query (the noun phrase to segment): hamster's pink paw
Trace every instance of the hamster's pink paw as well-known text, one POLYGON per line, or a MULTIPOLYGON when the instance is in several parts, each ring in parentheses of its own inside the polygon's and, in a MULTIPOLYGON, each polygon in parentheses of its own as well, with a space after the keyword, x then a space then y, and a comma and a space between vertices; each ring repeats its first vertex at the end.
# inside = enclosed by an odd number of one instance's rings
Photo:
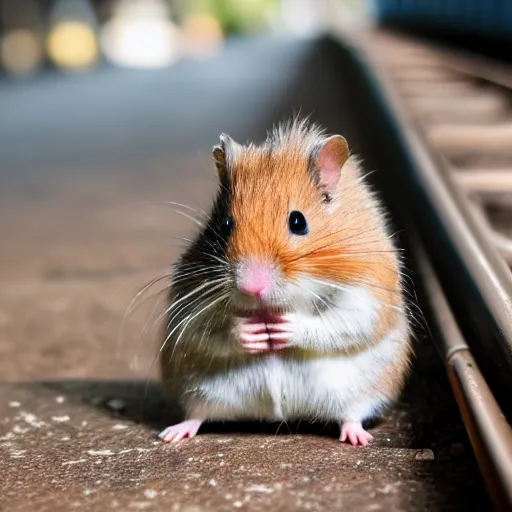
POLYGON ((276 323, 268 324, 266 326, 269 336, 270 342, 272 345, 272 350, 281 350, 290 347, 292 339, 293 333, 294 332, 289 322, 285 321, 283 316, 284 321, 280 323, 276 323))
POLYGON ((236 333, 242 347, 247 353, 254 353, 267 352, 270 350, 269 339, 269 335, 265 323, 261 322, 256 322, 251 318, 244 318, 239 321, 236 329, 236 333))
POLYGON ((273 346, 273 350, 281 350, 296 345, 296 341, 300 339, 303 332, 302 324, 300 320, 300 316, 296 313, 287 313, 278 317, 277 317, 275 321, 267 324, 267 328, 270 336, 270 340, 273 346))
POLYGON ((295 333, 293 326, 286 316, 274 316, 263 321, 260 316, 256 316, 238 319, 236 325, 235 330, 236 336, 239 340, 244 351, 251 353, 273 352, 287 348, 291 345, 292 337, 295 333))
POLYGON ((347 422, 342 425, 340 440, 342 442, 348 441, 355 446, 359 444, 363 446, 368 446, 373 439, 373 436, 363 429, 361 422, 347 422))
POLYGON ((176 443, 180 441, 185 438, 190 438, 194 437, 197 433, 200 427, 203 422, 202 420, 192 419, 193 420, 188 420, 175 425, 170 426, 163 430, 158 436, 162 440, 167 443, 176 443))

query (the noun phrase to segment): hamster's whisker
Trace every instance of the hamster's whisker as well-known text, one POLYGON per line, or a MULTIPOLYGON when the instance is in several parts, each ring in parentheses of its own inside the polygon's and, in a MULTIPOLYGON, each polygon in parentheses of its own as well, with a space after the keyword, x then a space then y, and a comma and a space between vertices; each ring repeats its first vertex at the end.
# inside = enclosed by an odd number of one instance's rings
MULTIPOLYGON (((374 245, 377 247, 382 247, 382 240, 375 238, 374 234, 370 231, 364 232, 358 231, 355 235, 348 236, 340 239, 336 241, 336 245, 337 245, 349 248, 357 248, 359 247, 368 249, 368 245, 374 245), (371 234, 371 238, 367 236, 371 234)), ((329 236, 335 235, 336 236, 345 230, 340 230, 340 232, 330 234, 329 236)))
MULTIPOLYGON (((341 249, 344 251, 336 255, 336 258, 342 260, 346 259, 350 259, 355 256, 369 256, 385 254, 393 254, 393 251, 376 251, 356 252, 348 251, 341 249)), ((333 257, 332 255, 326 256, 322 255, 322 251, 328 249, 332 249, 332 246, 325 246, 320 248, 316 248, 305 254, 301 254, 300 256, 291 261, 297 261, 314 255, 316 261, 320 261, 322 259, 330 260, 332 263, 333 257)), ((362 261, 364 261, 367 263, 376 263, 381 264, 381 261, 373 261, 366 259, 362 261)))
MULTIPOLYGON (((173 236, 173 238, 179 239, 180 240, 185 241, 190 245, 194 244, 195 242, 194 240, 184 237, 173 236)), ((204 240, 207 244, 213 251, 217 252, 218 248, 219 247, 215 247, 209 240, 204 240)))
POLYGON ((186 243, 191 244, 195 242, 193 240, 186 237, 176 236, 177 235, 172 235, 171 238, 181 241, 188 242, 186 243))
POLYGON ((197 277, 201 277, 205 275, 223 275, 226 271, 223 269, 197 268, 187 272, 180 273, 178 277, 173 278, 171 285, 173 286, 182 282, 186 282, 189 283, 192 279, 197 277))
POLYGON ((138 301, 150 288, 161 281, 165 279, 171 279, 172 275, 168 273, 166 273, 153 279, 138 291, 130 302, 123 316, 120 327, 118 338, 117 349, 117 353, 116 357, 119 357, 119 354, 122 342, 123 333, 127 319, 135 310, 139 305, 138 301))
MULTIPOLYGON (((201 208, 201 213, 194 208, 177 202, 168 201, 163 204, 178 206, 194 212, 199 215, 208 222, 212 222, 212 217, 201 208)), ((176 209, 173 209, 175 212, 185 216, 198 223, 197 219, 191 217, 180 211, 176 209)), ((210 225, 209 226, 216 235, 222 238, 220 234, 210 225)), ((203 228, 206 226, 202 223, 198 224, 203 228)))
MULTIPOLYGON (((179 277, 181 277, 181 272, 200 271, 204 270, 209 272, 214 273, 225 271, 225 268, 213 268, 208 265, 204 263, 195 262, 185 265, 180 265, 179 270, 179 277)), ((178 270, 177 268, 176 274, 178 274, 178 270)))
POLYGON ((401 270, 398 271, 399 275, 410 284, 411 290, 410 290, 404 285, 402 290, 405 296, 409 297, 409 300, 405 307, 410 317, 414 322, 417 327, 422 328, 426 328, 430 336, 431 334, 430 328, 423 312, 419 304, 419 300, 416 291, 414 283, 412 277, 401 270))
MULTIPOLYGON (((198 264, 194 262, 188 265, 180 265, 179 270, 176 267, 175 271, 176 277, 172 280, 175 281, 182 276, 182 272, 190 274, 190 273, 208 271, 210 270, 208 266, 203 264, 198 264)), ((218 269, 212 269, 212 272, 216 270, 218 269)))
POLYGON ((398 272, 399 275, 403 280, 408 282, 412 289, 413 295, 415 300, 417 301, 418 299, 416 293, 414 282, 411 276, 404 272, 403 270, 399 269, 398 272))
POLYGON ((172 309, 185 300, 198 293, 202 290, 208 287, 212 284, 215 284, 219 282, 223 282, 225 279, 220 279, 216 280, 208 281, 202 283, 191 291, 187 293, 183 296, 179 298, 171 304, 169 308, 165 312, 165 314, 169 313, 172 309))
MULTIPOLYGON (((295 261, 306 257, 317 252, 321 251, 325 249, 333 249, 333 244, 332 240, 323 245, 316 246, 311 250, 307 252, 303 252, 299 254, 294 258, 290 258, 290 261, 295 261)), ((363 240, 358 240, 358 244, 353 244, 346 246, 349 249, 355 249, 358 247, 363 247, 367 249, 368 245, 373 244, 380 245, 380 241, 376 239, 370 240, 361 239, 363 240)), ((355 235, 340 240, 336 240, 335 246, 340 246, 344 253, 346 250, 343 244, 347 241, 361 235, 359 232, 355 235)), ((319 238, 315 241, 316 243, 320 242, 324 240, 328 240, 337 235, 338 234, 334 232, 319 238)), ((391 253, 394 251, 388 251, 391 253)))
MULTIPOLYGON (((141 340, 151 332, 167 314, 171 313, 171 311, 174 305, 168 308, 153 321, 151 326, 149 328, 150 319, 154 317, 154 312, 158 304, 158 300, 154 305, 151 313, 144 325, 139 336, 139 340, 136 345, 138 347, 133 357, 137 359, 140 348, 142 345, 141 340)), ((170 287, 166 287, 147 297, 142 298, 139 296, 136 304, 133 304, 129 314, 133 314, 135 311, 149 300, 155 298, 160 294, 167 291, 170 287)), ((167 274, 153 280, 145 287, 141 291, 142 294, 150 287, 166 277, 171 277, 167 274)), ((210 284, 222 283, 225 279, 217 279, 204 284, 210 284)), ((196 299, 183 307, 183 310, 198 302, 201 299, 196 299)), ((215 291, 222 286, 218 285, 213 288, 205 293, 209 296, 211 291, 215 291)), ((118 344, 121 345, 122 340, 119 340, 118 344)), ((182 311, 181 307, 177 314, 178 314, 182 311)), ((120 350, 120 345, 118 348, 118 355, 120 350)), ((127 318, 123 320, 125 322, 127 318)))
POLYGON ((358 282, 366 286, 376 289, 388 292, 397 297, 401 297, 401 290, 398 290, 383 286, 380 286, 371 281, 363 279, 362 279, 358 281, 358 282))
MULTIPOLYGON (((223 259, 216 254, 212 253, 203 253, 202 256, 203 260, 200 262, 194 261, 189 263, 181 264, 180 265, 181 268, 208 268, 205 263, 207 263, 211 260, 219 263, 225 268, 229 268, 230 264, 227 260, 223 259)), ((212 269, 213 271, 218 269, 212 269)))
MULTIPOLYGON (((158 317, 157 322, 166 316, 171 315, 167 323, 168 327, 170 327, 171 323, 179 314, 199 301, 210 295, 217 290, 225 285, 224 279, 219 279, 214 281, 209 281, 205 284, 209 286, 214 285, 214 286, 207 290, 201 295, 190 302, 182 304, 176 312, 176 309, 173 313, 173 309, 177 306, 179 301, 174 302, 158 317)), ((202 287, 198 287, 184 297, 182 298, 191 297, 196 294, 204 288, 204 286, 200 286, 202 287)))
POLYGON ((171 210, 178 214, 183 216, 183 217, 187 218, 196 224, 201 228, 204 229, 205 225, 200 221, 196 218, 188 214, 177 209, 172 208, 174 209, 171 210))
MULTIPOLYGON (((153 330, 156 325, 158 321, 153 322, 153 325, 149 326, 151 318, 154 318, 155 312, 158 306, 159 306, 159 302, 155 300, 155 303, 152 308, 150 314, 143 327, 139 336, 139 342, 140 342, 153 330)), ((162 293, 167 291, 167 289, 163 289, 158 292, 158 294, 162 293)), ((156 294, 151 297, 155 297, 156 294)))
POLYGON ((388 235, 387 238, 389 240, 393 239, 396 236, 401 233, 405 231, 404 229, 400 229, 388 235))
POLYGON ((177 341, 175 342, 168 362, 172 361, 176 348, 177 348, 179 339, 190 322, 212 307, 220 301, 225 299, 228 295, 224 294, 215 299, 205 306, 203 307, 200 306, 197 308, 178 323, 169 333, 166 337, 163 344, 160 348, 157 356, 155 360, 159 357, 162 352, 176 330, 180 327, 185 323, 185 325, 182 329, 179 336, 177 341))
MULTIPOLYGON (((323 299, 318 295, 305 287, 300 286, 301 289, 309 293, 324 303, 327 309, 327 311, 331 310, 332 306, 330 305, 323 299)), ((312 303, 322 321, 326 321, 326 319, 322 312, 316 303, 312 303)))
POLYGON ((349 256, 361 256, 377 254, 393 254, 396 252, 393 250, 378 250, 374 251, 358 252, 347 251, 343 251, 343 252, 340 256, 341 258, 345 258, 349 256))
POLYGON ((209 315, 206 321, 206 324, 196 325, 195 329, 196 331, 200 328, 202 332, 201 337, 199 341, 199 348, 204 344, 204 340, 206 335, 211 336, 212 331, 214 322, 219 322, 219 318, 220 319, 226 316, 230 310, 229 307, 231 303, 231 294, 227 292, 223 294, 223 295, 226 300, 220 302, 219 307, 214 314, 209 315))
MULTIPOLYGON (((133 348, 134 350, 131 355, 129 359, 130 363, 136 367, 139 356, 141 350, 144 345, 142 342, 150 332, 154 328, 149 326, 151 319, 154 318, 156 311, 158 307, 162 302, 161 300, 158 300, 158 296, 167 291, 166 289, 162 289, 149 296, 141 300, 140 306, 150 300, 154 298, 154 303, 151 309, 151 312, 146 320, 143 325, 139 334, 134 342, 133 348)), ((116 356, 119 357, 119 354, 116 356)))
MULTIPOLYGON (((171 313, 173 308, 176 303, 173 303, 162 313, 155 319, 149 331, 153 330, 163 318, 171 313)), ((224 279, 214 279, 216 280, 211 280, 204 284, 215 285, 215 286, 205 292, 205 295, 210 295, 212 291, 215 291, 223 286, 224 279)), ((189 307, 194 304, 202 298, 197 298, 191 302, 184 304, 184 308, 189 307)), ((182 311, 182 307, 177 311, 173 312, 179 314, 180 311, 182 311)), ((172 317, 170 317, 168 324, 172 321, 172 317)), ((147 322, 146 324, 145 328, 147 326, 147 322)))
MULTIPOLYGON (((349 286, 345 286, 340 284, 336 284, 321 280, 315 279, 310 279, 311 281, 338 289, 346 293, 354 295, 355 292, 349 286)), ((382 301, 378 301, 383 305, 390 308, 400 312, 403 311, 401 307, 394 305, 382 301)), ((368 286, 372 285, 369 283, 362 283, 368 286)), ((386 291, 391 291, 390 289, 386 291)))
POLYGON ((168 308, 160 315, 159 319, 165 316, 168 316, 167 327, 169 330, 174 320, 178 319, 178 316, 191 307, 206 298, 208 298, 218 290, 224 287, 224 282, 219 279, 219 283, 207 290, 202 294, 200 296, 189 302, 181 304, 177 310, 173 311, 174 307, 174 304, 168 308))
MULTIPOLYGON (((194 313, 195 309, 192 309, 192 313, 186 313, 189 309, 197 304, 200 309, 205 299, 210 299, 212 295, 217 291, 217 289, 222 287, 222 283, 215 288, 209 290, 191 302, 183 304, 171 314, 172 306, 158 316, 153 325, 155 325, 162 319, 169 315, 169 317, 166 323, 166 330, 169 331, 163 344, 164 346, 174 331, 173 324, 176 321, 185 313, 185 320, 188 315, 194 313)), ((181 325, 183 318, 178 321, 177 326, 181 325)))
POLYGON ((276 431, 274 435, 277 436, 282 425, 284 424, 288 430, 289 434, 292 434, 292 432, 286 420, 284 418, 278 425, 276 431))
POLYGON ((218 279, 226 279, 226 277, 219 273, 214 275, 208 272, 192 273, 186 277, 178 279, 172 282, 172 287, 177 288, 190 284, 199 282, 203 283, 205 279, 212 278, 217 282, 218 279))
POLYGON ((218 241, 213 242, 209 240, 204 240, 204 242, 208 245, 209 249, 205 249, 204 254, 205 258, 206 257, 216 256, 219 252, 223 252, 222 251, 218 241))
MULTIPOLYGON (((199 282, 201 286, 207 282, 211 284, 215 284, 223 282, 228 286, 231 282, 229 277, 226 277, 225 273, 221 272, 214 273, 208 272, 200 273, 191 273, 187 276, 182 278, 177 279, 172 283, 172 287, 178 289, 184 285, 184 292, 186 292, 188 287, 185 285, 199 282)), ((180 296, 175 294, 175 299, 181 300, 180 296)))
MULTIPOLYGON (((357 268, 353 268, 342 261, 337 261, 332 258, 318 258, 313 262, 302 262, 299 269, 303 272, 309 270, 314 277, 318 277, 318 271, 322 269, 322 265, 328 265, 332 273, 337 271, 341 279, 341 277, 349 283, 348 281, 352 281, 352 283, 359 282, 363 279, 361 273, 357 268)), ((361 264, 370 277, 375 277, 375 274, 379 274, 380 271, 385 270, 392 272, 394 271, 393 267, 377 261, 362 261, 361 264)), ((332 279, 333 282, 339 282, 335 279, 332 279)))
POLYGON ((203 343, 206 335, 211 336, 211 325, 213 317, 210 316, 204 325, 202 329, 202 333, 198 343, 198 345, 201 351, 203 343))
POLYGON ((192 207, 191 206, 176 202, 172 201, 165 201, 164 204, 169 205, 177 206, 192 211, 197 214, 201 216, 207 220, 211 220, 211 216, 201 208, 201 212, 192 207))
POLYGON ((139 290, 131 301, 127 309, 127 314, 130 314, 130 309, 143 294, 154 285, 163 280, 168 278, 169 280, 173 277, 170 273, 166 273, 153 279, 139 290))
POLYGON ((162 205, 166 206, 170 205, 175 206, 186 209, 195 213, 209 220, 210 218, 207 213, 203 211, 199 211, 192 207, 188 205, 182 203, 171 201, 165 201, 151 200, 147 201, 139 201, 135 203, 140 205, 148 204, 162 206, 162 205))
MULTIPOLYGON (((181 324, 189 319, 191 315, 188 315, 168 334, 157 353, 154 357, 149 368, 145 386, 144 395, 144 401, 147 396, 149 387, 150 380, 156 364, 160 357, 170 338, 175 331, 181 324)), ((210 307, 214 305, 219 299, 212 302, 200 310, 198 314, 200 314, 210 307)), ((175 344, 168 362, 170 362, 172 359, 177 345, 175 344)))
MULTIPOLYGON (((154 318, 155 312, 159 305, 159 301, 155 301, 147 320, 144 323, 136 342, 135 351, 131 359, 135 366, 137 365, 136 361, 138 361, 139 354, 143 346, 143 341, 153 330, 157 324, 159 320, 155 320, 151 326, 149 326, 151 318, 154 318)), ((148 300, 155 297, 163 292, 167 292, 167 289, 163 289, 158 291, 150 297, 145 298, 144 301, 148 300)))
MULTIPOLYGON (((222 271, 224 269, 216 268, 212 268, 206 264, 205 263, 204 261, 199 262, 195 261, 187 263, 180 263, 176 270, 186 270, 184 271, 191 270, 210 270, 214 272, 222 271)), ((227 262, 223 262, 226 264, 227 266, 227 262)))
MULTIPOLYGON (((369 171, 362 174, 361 175, 356 181, 357 184, 359 184, 363 182, 367 179, 367 177, 377 172, 377 168, 373 170, 369 171)), ((354 188, 356 188, 355 186, 354 184, 354 188)))
POLYGON ((189 319, 182 328, 180 332, 180 333, 176 339, 175 346, 177 346, 182 336, 185 332, 187 328, 187 327, 193 320, 199 316, 206 310, 220 301, 227 297, 227 294, 223 294, 209 304, 193 315, 189 315, 189 319))
POLYGON ((207 257, 212 258, 216 261, 220 263, 226 267, 229 267, 229 263, 216 255, 212 254, 208 254, 207 257))
MULTIPOLYGON (((189 313, 186 313, 184 317, 179 320, 175 326, 171 330, 172 320, 168 323, 168 327, 169 331, 162 344, 159 350, 160 354, 170 340, 175 331, 195 313, 198 309, 202 308, 204 302, 201 296, 199 305, 189 313)), ((174 315, 173 320, 177 319, 178 315, 186 311, 186 306, 184 306, 174 315)), ((174 347, 173 352, 174 354, 174 347)))
MULTIPOLYGON (((196 332, 201 326, 202 333, 198 343, 198 349, 203 350, 204 341, 206 336, 211 337, 213 326, 212 324, 214 320, 218 322, 220 317, 221 318, 225 317, 229 310, 231 295, 228 293, 225 294, 226 301, 220 304, 220 311, 216 311, 215 315, 210 315, 206 323, 206 325, 196 326, 196 332)), ((212 356, 209 366, 213 363, 213 357, 212 356)), ((204 353, 208 353, 207 349, 204 353)))
MULTIPOLYGON (((313 296, 318 300, 322 302, 327 308, 329 310, 331 307, 332 306, 325 301, 327 300, 325 300, 317 294, 310 290, 306 287, 299 284, 296 285, 303 291, 305 291, 313 296)), ((320 312, 317 308, 317 310, 319 313, 320 315, 320 312)))

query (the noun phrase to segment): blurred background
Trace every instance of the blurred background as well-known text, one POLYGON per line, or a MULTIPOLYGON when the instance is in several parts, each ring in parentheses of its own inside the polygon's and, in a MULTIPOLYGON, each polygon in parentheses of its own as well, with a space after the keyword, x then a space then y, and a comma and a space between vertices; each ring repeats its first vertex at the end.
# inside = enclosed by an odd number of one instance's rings
MULTIPOLYGON (((512 4, 509 0, 432 2, 421 0, 0 0, 0 375, 7 380, 95 376, 105 378, 122 375, 141 347, 147 347, 148 360, 134 372, 145 377, 156 350, 150 339, 159 341, 155 320, 162 309, 152 300, 166 296, 155 287, 145 295, 144 309, 128 316, 137 320, 122 333, 121 360, 116 352, 120 324, 131 300, 150 280, 165 274, 183 249, 181 238, 192 236, 209 205, 216 185, 210 150, 224 131, 240 141, 261 140, 272 125, 298 111, 347 136, 354 153, 360 151, 365 131, 349 110, 353 102, 351 74, 327 44, 315 42, 315 36, 326 29, 341 28, 356 32, 376 23, 442 29, 452 34, 469 29, 469 41, 477 41, 478 32, 508 38, 512 4), (168 205, 169 200, 186 206, 168 205)), ((442 93, 453 90, 441 84, 442 93)), ((446 106, 440 110, 453 118, 446 106)), ((511 46, 493 45, 503 50, 511 46)))
POLYGON ((316 30, 334 15, 338 17, 357 16, 367 12, 370 4, 360 0, 332 1, 328 0, 77 0, 2 0, 0 4, 1 38, 1 66, 4 77, 35 77, 48 70, 57 70, 61 72, 91 72, 96 68, 107 65, 131 68, 165 68, 183 59, 203 59, 213 57, 221 51, 225 40, 237 36, 271 31, 280 32, 309 33, 316 30))

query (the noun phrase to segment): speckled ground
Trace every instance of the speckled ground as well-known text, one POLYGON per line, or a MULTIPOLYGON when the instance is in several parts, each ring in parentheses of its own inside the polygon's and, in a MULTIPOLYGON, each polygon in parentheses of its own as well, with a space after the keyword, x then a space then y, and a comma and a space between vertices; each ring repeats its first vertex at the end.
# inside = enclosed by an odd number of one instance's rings
POLYGON ((262 112, 255 91, 275 91, 267 111, 275 109, 275 93, 287 91, 286 70, 310 51, 308 43, 275 43, 272 55, 261 41, 234 48, 218 64, 188 65, 161 74, 133 75, 102 70, 96 78, 52 78, 43 83, 14 90, 10 84, 0 84, 0 97, 11 99, 0 120, 0 133, 6 140, 0 184, 0 509, 9 511, 110 510, 169 510, 179 512, 222 510, 401 510, 405 511, 489 509, 442 367, 428 342, 418 342, 415 370, 400 404, 372 430, 376 443, 367 449, 339 444, 335 427, 316 425, 210 425, 196 438, 177 447, 164 445, 154 437, 177 414, 173 408, 164 404, 157 383, 147 382, 158 339, 152 320, 158 312, 158 294, 150 297, 129 319, 119 337, 124 312, 137 291, 150 280, 166 271, 180 249, 172 235, 190 233, 191 226, 161 201, 177 200, 195 206, 195 199, 207 206, 214 182, 207 152, 219 131, 239 128, 252 119, 248 132, 268 123, 267 116, 222 121, 212 113, 213 124, 185 123, 184 133, 173 131, 181 109, 192 109, 204 92, 200 85, 208 79, 216 110, 239 104, 238 117, 262 112), (249 52, 253 63, 242 94, 230 87, 232 78, 209 73, 223 65, 230 69, 245 62, 249 52), (40 123, 29 105, 45 110, 49 123, 40 123), (195 138, 196 147, 178 152, 181 141, 195 138), (82 111, 66 116, 79 97, 83 99, 82 111), (20 149, 28 132, 32 144, 25 154, 20 149), (150 149, 129 152, 144 139, 150 149), (129 125, 143 111, 149 121, 129 125), (101 98, 85 94, 92 87, 103 92, 101 98), (115 151, 127 147, 121 159, 115 151), (152 90, 151 99, 140 91, 152 90))

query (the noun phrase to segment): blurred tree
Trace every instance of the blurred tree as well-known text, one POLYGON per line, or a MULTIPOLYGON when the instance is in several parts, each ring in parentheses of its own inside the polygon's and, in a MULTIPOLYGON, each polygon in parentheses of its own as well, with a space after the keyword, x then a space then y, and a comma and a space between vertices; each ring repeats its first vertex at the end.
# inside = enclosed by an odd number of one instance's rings
POLYGON ((279 0, 187 0, 183 2, 183 8, 186 14, 201 12, 209 14, 218 19, 226 35, 227 34, 237 34, 251 32, 255 32, 264 29, 268 26, 270 17, 275 13, 279 5, 279 0))

